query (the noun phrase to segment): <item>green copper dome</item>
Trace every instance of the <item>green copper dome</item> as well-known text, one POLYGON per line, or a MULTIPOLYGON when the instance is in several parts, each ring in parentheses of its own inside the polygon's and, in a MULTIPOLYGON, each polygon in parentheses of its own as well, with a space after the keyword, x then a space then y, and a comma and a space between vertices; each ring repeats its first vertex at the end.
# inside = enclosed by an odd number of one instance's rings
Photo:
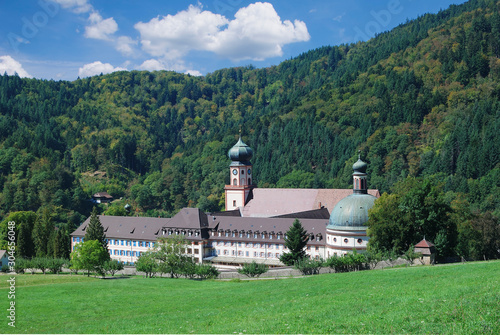
POLYGON ((374 206, 374 202, 377 198, 368 194, 352 194, 339 201, 331 213, 327 229, 342 230, 366 230, 365 224, 368 220, 368 210, 374 206))
POLYGON ((367 163, 366 163, 359 158, 357 162, 353 164, 353 171, 359 173, 366 173, 367 167, 367 163))
POLYGON ((253 155, 253 152, 251 148, 242 141, 240 137, 237 143, 228 151, 228 155, 230 159, 234 162, 238 162, 243 164, 246 165, 250 165, 250 163, 249 162, 253 155))

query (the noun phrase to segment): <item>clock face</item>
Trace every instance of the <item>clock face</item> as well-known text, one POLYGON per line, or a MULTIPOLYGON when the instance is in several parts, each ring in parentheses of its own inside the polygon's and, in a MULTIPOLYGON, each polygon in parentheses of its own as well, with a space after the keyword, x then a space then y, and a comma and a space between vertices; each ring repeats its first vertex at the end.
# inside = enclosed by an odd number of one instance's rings
POLYGON ((237 169, 233 169, 232 171, 233 175, 237 175, 238 172, 237 169))
POLYGON ((251 169, 248 169, 248 175, 251 175, 251 169))

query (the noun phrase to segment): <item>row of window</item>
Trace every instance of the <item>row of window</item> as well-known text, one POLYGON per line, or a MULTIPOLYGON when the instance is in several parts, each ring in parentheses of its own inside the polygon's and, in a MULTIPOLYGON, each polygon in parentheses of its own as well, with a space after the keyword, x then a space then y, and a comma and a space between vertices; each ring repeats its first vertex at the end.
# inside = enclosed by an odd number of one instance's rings
MULTIPOLYGON (((214 242, 213 245, 216 246, 221 246, 232 247, 239 246, 237 247, 256 248, 265 248, 266 244, 264 243, 254 243, 236 242, 224 241, 220 241, 218 242, 214 242)), ((285 245, 279 244, 267 244, 267 250, 268 249, 272 249, 274 248, 278 250, 279 249, 287 249, 285 245)))
MULTIPOLYGON (((250 257, 250 252, 248 251, 238 251, 236 254, 236 251, 232 249, 230 253, 229 250, 225 250, 217 249, 217 255, 222 255, 220 254, 227 256, 231 255, 231 256, 250 257)), ((267 258, 279 258, 281 254, 282 253, 277 253, 267 252, 267 258)), ((253 253, 253 257, 259 257, 264 258, 266 257, 266 253, 264 252, 260 252, 254 251, 253 253)))
POLYGON ((110 255, 119 256, 140 257, 141 253, 142 252, 137 251, 123 250, 114 250, 110 249, 109 251, 110 255))
MULTIPOLYGON (((109 245, 124 246, 145 247, 147 248, 155 246, 155 242, 139 241, 124 240, 112 239, 107 239, 108 246, 109 245)), ((82 237, 73 237, 73 242, 77 243, 84 242, 84 238, 82 237)))
MULTIPOLYGON (((357 243, 360 244, 364 243, 363 242, 363 239, 359 239, 361 238, 357 239, 357 243)), ((350 241, 349 240, 348 238, 344 238, 343 242, 346 244, 350 241)), ((335 236, 333 239, 334 244, 335 243, 337 242, 337 238, 335 236)))
MULTIPOLYGON (((286 238, 286 234, 279 233, 277 234, 272 233, 272 234, 261 233, 239 232, 240 233, 233 231, 223 231, 219 230, 217 233, 217 236, 222 237, 220 236, 229 237, 236 237, 237 234, 239 238, 243 238, 245 235, 247 239, 253 236, 254 239, 258 239, 260 235, 260 239, 266 239, 266 235, 268 235, 268 239, 272 240, 276 234, 276 239, 280 240, 284 234, 285 240, 286 238)), ((216 235, 215 234, 216 233, 212 232, 212 236, 216 235)))

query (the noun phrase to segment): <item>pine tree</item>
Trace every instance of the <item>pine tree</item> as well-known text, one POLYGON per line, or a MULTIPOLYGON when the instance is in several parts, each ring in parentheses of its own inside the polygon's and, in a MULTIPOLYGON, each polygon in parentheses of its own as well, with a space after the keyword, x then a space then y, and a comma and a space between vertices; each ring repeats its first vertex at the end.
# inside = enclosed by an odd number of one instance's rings
POLYGON ((37 218, 34 226, 32 236, 35 248, 36 257, 46 257, 48 254, 48 245, 50 241, 50 237, 54 230, 54 226, 51 213, 48 208, 43 208, 42 215, 37 218))
POLYGON ((103 247, 107 252, 107 243, 106 236, 104 232, 104 229, 101 223, 97 214, 97 209, 98 208, 94 207, 91 214, 90 219, 89 225, 86 229, 86 233, 84 239, 86 241, 97 240, 103 247))
POLYGON ((280 257, 280 261, 287 265, 294 265, 297 261, 307 257, 304 249, 307 244, 308 238, 307 232, 302 226, 300 220, 296 219, 286 234, 285 246, 291 251, 289 253, 285 253, 280 257))
POLYGON ((36 220, 36 214, 33 212, 17 212, 11 221, 19 223, 17 238, 17 249, 18 257, 29 259, 35 256, 35 250, 33 241, 32 236, 32 232, 34 224, 36 220))

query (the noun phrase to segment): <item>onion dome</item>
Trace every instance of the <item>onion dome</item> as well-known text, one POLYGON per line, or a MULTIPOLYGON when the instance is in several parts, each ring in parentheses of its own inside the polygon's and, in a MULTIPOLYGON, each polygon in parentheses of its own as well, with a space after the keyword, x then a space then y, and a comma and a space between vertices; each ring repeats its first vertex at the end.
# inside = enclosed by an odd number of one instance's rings
POLYGON ((363 161, 359 158, 358 157, 358 161, 353 164, 353 169, 354 173, 361 173, 365 174, 367 169, 367 163, 363 161))
POLYGON ((234 162, 239 162, 245 165, 250 165, 249 161, 252 157, 253 156, 253 152, 251 148, 242 141, 240 137, 237 143, 228 151, 228 155, 230 159, 234 162))
POLYGON ((365 224, 368 220, 368 210, 373 207, 374 203, 377 198, 368 194, 352 194, 339 201, 331 213, 327 229, 342 230, 367 230, 365 224))

